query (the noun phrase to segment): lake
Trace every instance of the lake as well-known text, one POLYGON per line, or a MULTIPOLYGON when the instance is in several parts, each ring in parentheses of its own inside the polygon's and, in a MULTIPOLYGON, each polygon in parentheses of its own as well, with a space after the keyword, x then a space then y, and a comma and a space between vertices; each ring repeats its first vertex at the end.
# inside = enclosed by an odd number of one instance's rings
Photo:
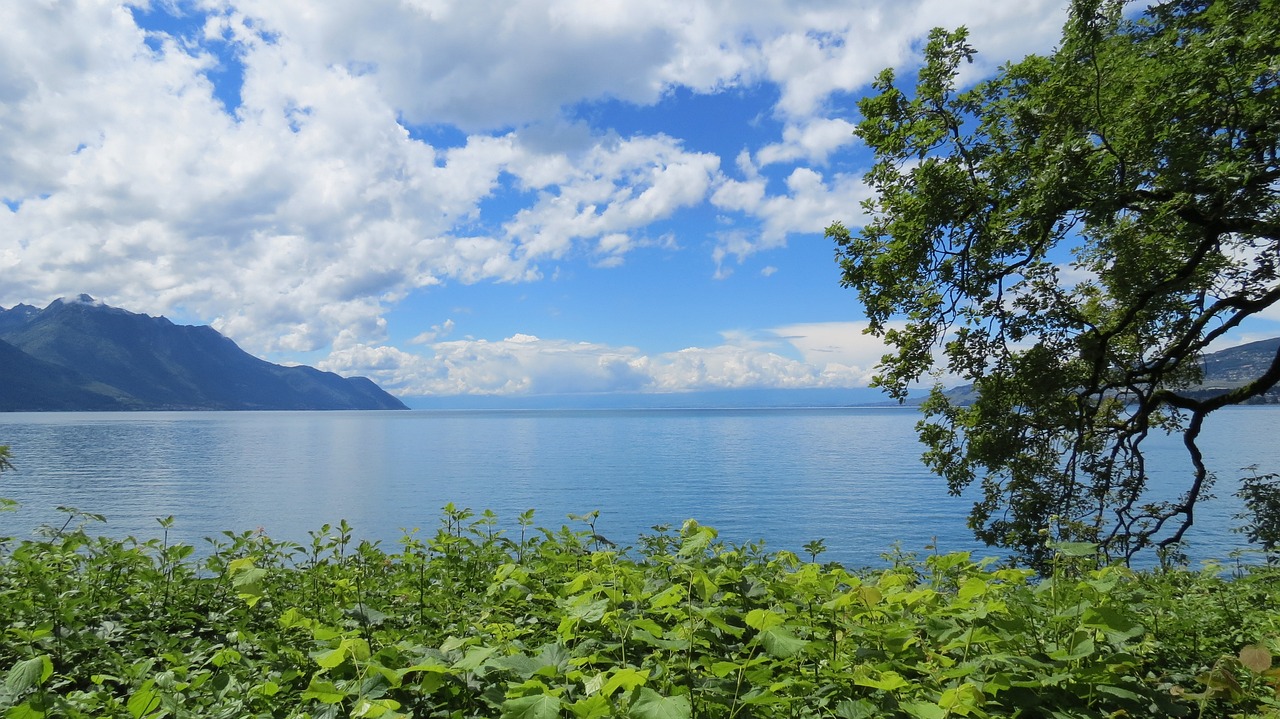
MULTIPOLYGON (((625 546, 655 526, 696 518, 736 544, 763 539, 767 548, 797 551, 810 539, 825 539, 828 559, 859 565, 874 564, 896 544, 915 552, 936 541, 941 550, 973 549, 992 555, 973 541, 964 521, 972 500, 948 496, 943 482, 923 469, 913 428, 919 414, 905 408, 836 408, 828 409, 705 409, 341 412, 0 413, 0 444, 9 444, 17 471, 0 474, 0 495, 21 502, 19 511, 0 515, 0 535, 29 536, 41 524, 62 524, 59 504, 105 515, 109 520, 94 530, 112 536, 158 537, 158 517, 175 516, 170 538, 199 545, 224 531, 262 530, 280 540, 307 541, 308 532, 345 518, 362 537, 391 547, 407 528, 434 534, 445 503, 498 513, 502 527, 514 528, 517 514, 534 507, 538 527, 577 526, 566 515, 600 511, 596 531, 625 546)), ((1232 530, 1240 504, 1232 494, 1245 465, 1280 471, 1280 409, 1247 406, 1220 411, 1207 424, 1201 446, 1219 478, 1218 499, 1202 507, 1188 537, 1193 558, 1223 558, 1244 543, 1232 530)), ((1178 442, 1162 437, 1151 456, 1153 480, 1173 497, 1189 473, 1178 442)))

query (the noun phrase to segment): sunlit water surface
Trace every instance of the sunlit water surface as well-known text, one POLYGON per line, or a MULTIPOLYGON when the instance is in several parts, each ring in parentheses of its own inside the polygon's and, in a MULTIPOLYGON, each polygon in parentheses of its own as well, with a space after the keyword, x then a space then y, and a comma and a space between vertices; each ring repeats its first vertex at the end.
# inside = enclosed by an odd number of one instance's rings
MULTIPOLYGON (((949 496, 943 483, 922 468, 914 432, 917 412, 901 408, 839 409, 510 411, 74 413, 0 414, 0 444, 9 444, 18 471, 0 474, 0 495, 20 501, 20 511, 0 515, 0 535, 28 536, 42 524, 62 524, 61 505, 106 515, 98 533, 144 539, 159 536, 158 517, 175 516, 171 539, 197 544, 226 530, 261 530, 278 539, 306 541, 308 532, 345 518, 362 537, 392 547, 405 530, 436 531, 445 503, 498 513, 501 526, 513 531, 517 514, 534 507, 539 527, 584 526, 566 517, 599 510, 596 530, 624 546, 661 523, 677 526, 688 517, 717 528, 731 543, 765 540, 767 548, 798 551, 807 540, 825 539, 826 558, 856 565, 874 564, 896 544, 911 552, 936 543, 940 550, 983 549, 974 543, 964 521, 972 500, 949 496)), ((1245 465, 1280 471, 1280 409, 1239 407, 1214 414, 1201 443, 1220 480, 1216 500, 1203 506, 1188 537, 1193 558, 1223 558, 1244 544, 1233 517, 1241 508, 1233 493, 1245 465)), ((1188 473, 1179 443, 1164 438, 1153 455, 1154 479, 1170 497, 1184 489, 1188 473)))

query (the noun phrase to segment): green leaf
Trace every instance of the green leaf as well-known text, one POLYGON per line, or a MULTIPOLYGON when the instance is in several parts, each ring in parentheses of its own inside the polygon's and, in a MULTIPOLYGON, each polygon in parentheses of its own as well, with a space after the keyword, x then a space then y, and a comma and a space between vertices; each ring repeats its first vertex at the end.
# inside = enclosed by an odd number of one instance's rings
POLYGON ((516 654, 497 658, 490 662, 490 666, 499 669, 511 671, 522 679, 529 679, 545 665, 542 661, 524 654, 516 654))
POLYGON ((579 700, 568 707, 577 719, 600 719, 611 716, 613 712, 612 703, 604 696, 596 694, 579 700))
POLYGON ((1060 555, 1066 557, 1090 557, 1097 554, 1098 548, 1096 544, 1088 542, 1051 542, 1048 546, 1060 555))
POLYGON ((935 703, 929 702, 921 702, 914 701, 910 702, 902 702, 900 705, 903 710, 913 717, 920 719, 944 719, 948 713, 942 707, 935 703))
POLYGON ((360 697, 356 702, 351 711, 351 717, 362 719, 377 719, 389 714, 399 717, 404 716, 396 713, 400 706, 399 702, 385 698, 360 697))
POLYGON ((50 656, 42 655, 15 664, 8 673, 5 682, 6 693, 14 697, 45 682, 52 674, 53 668, 50 656))
POLYGON ((656 622, 650 619, 641 617, 634 620, 630 623, 632 628, 643 630, 656 637, 662 637, 665 632, 664 628, 656 622))
POLYGON ((562 703, 560 698, 549 694, 540 694, 506 700, 502 706, 501 719, 554 719, 559 716, 562 703))
POLYGON ((648 679, 651 671, 647 669, 639 670, 628 667, 623 667, 612 674, 601 689, 601 694, 606 697, 611 696, 620 689, 625 692, 631 692, 635 687, 643 685, 648 679))
POLYGON ((473 671, 480 667, 496 650, 496 647, 475 647, 468 651, 463 658, 456 662, 452 668, 462 671, 473 671))
POLYGON ((24 702, 8 709, 4 714, 5 719, 44 719, 47 715, 43 709, 39 708, 30 701, 24 701, 24 702))
POLYGON ((771 655, 777 658, 787 658, 793 656, 803 650, 808 643, 807 641, 796 637, 785 629, 781 627, 773 627, 759 633, 759 637, 766 651, 771 655))
POLYGON ((1109 685, 1099 684, 1093 686, 1097 691, 1121 698, 1133 701, 1144 701, 1143 696, 1131 690, 1109 685))
POLYGON ((348 652, 345 643, 331 650, 316 653, 313 658, 319 666, 325 669, 330 669, 338 667, 345 661, 348 652))
POLYGON ((315 700, 327 705, 334 705, 346 700, 347 693, 339 689, 333 682, 314 678, 313 676, 306 690, 301 693, 300 697, 304 700, 315 700))
POLYGON ((590 601, 590 596, 581 595, 570 602, 568 609, 568 616, 589 623, 597 623, 603 618, 608 608, 609 603, 607 599, 603 599, 595 601, 590 601))
POLYGON ((1127 615, 1116 608, 1107 606, 1091 607, 1084 613, 1081 624, 1085 627, 1100 629, 1112 644, 1119 645, 1145 634, 1145 628, 1132 617, 1127 615))
POLYGON ((142 684, 130 697, 125 707, 135 719, 139 719, 156 711, 160 706, 161 698, 154 686, 154 681, 149 679, 142 684))
POLYGON ((984 578, 978 577, 968 577, 960 587, 957 593, 958 597, 963 600, 970 600, 984 595, 990 590, 991 586, 984 578))
POLYGON ((865 669, 855 673, 853 678, 856 685, 865 686, 890 692, 910 686, 909 682, 899 674, 893 671, 878 672, 874 670, 865 669))
POLYGON ((841 719, 870 719, 881 715, 881 711, 875 704, 865 699, 840 701, 835 708, 835 715, 841 719))
POLYGON ((756 609, 749 611, 745 618, 746 624, 750 627, 759 630, 765 630, 780 625, 784 623, 784 618, 779 614, 775 612, 763 609, 756 609))
POLYGON ((681 695, 669 697, 665 697, 646 687, 640 690, 640 694, 630 708, 630 715, 636 719, 690 719, 692 714, 691 704, 687 696, 681 695))

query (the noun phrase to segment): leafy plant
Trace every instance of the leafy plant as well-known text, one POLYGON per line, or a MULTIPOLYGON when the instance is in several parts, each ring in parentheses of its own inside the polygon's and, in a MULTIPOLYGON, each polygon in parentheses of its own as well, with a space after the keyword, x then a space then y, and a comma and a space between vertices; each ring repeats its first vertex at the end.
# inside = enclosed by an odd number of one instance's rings
POLYGON ((1276 709, 1277 673, 1270 658, 1280 637, 1280 618, 1270 608, 1280 570, 1249 566, 1232 580, 1213 570, 1140 572, 1097 564, 1096 553, 1060 544, 1054 572, 1044 576, 962 554, 936 554, 858 571, 816 562, 821 543, 807 547, 808 562, 789 552, 766 553, 759 544, 727 545, 713 529, 691 521, 640 539, 637 550, 616 548, 595 538, 594 515, 583 515, 584 528, 532 529, 523 514, 521 542, 507 540, 494 515, 447 506, 434 536, 408 532, 394 551, 356 539, 346 522, 315 531, 306 545, 279 542, 257 532, 225 532, 202 552, 167 541, 171 518, 159 519, 160 537, 146 540, 97 538, 83 522, 16 545, 0 563, 0 677, 0 708, 7 717, 162 717, 166 716, 603 718, 670 719, 961 717, 1246 716, 1276 709))

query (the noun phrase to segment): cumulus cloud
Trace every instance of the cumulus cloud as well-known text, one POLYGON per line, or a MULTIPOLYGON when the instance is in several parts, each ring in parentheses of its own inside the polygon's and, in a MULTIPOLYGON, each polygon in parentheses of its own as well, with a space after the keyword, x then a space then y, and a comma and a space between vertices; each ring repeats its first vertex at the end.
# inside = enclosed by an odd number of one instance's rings
MULTIPOLYGON (((851 145, 848 122, 829 113, 831 103, 861 89, 879 67, 905 62, 930 26, 968 23, 994 62, 1048 46, 1061 23, 1062 3, 1039 0, 1013 5, 933 0, 836 5, 812 0, 778 4, 675 0, 371 0, 317 3, 306 0, 197 0, 188 4, 68 0, 0 3, 0 270, 5 276, 0 303, 35 302, 84 291, 130 309, 209 322, 253 352, 298 353, 333 348, 335 365, 409 367, 416 387, 470 387, 507 392, 513 366, 526 370, 524 391, 545 391, 563 381, 533 358, 551 355, 551 341, 441 344, 442 331, 420 332, 431 354, 410 354, 386 345, 388 311, 413 292, 455 283, 540 281, 554 263, 577 257, 597 269, 619 268, 632 253, 651 247, 709 247, 718 271, 838 218, 848 221, 864 193, 855 169, 824 164, 851 145), (680 89, 700 94, 763 88, 778 101, 766 111, 782 122, 782 134, 742 153, 736 179, 725 176, 729 159, 693 147, 677 130, 618 132, 577 111, 598 101, 653 106, 680 89), (695 209, 739 214, 759 226, 687 243, 666 224, 695 209), (199 29, 183 34, 141 28, 139 17, 179 8, 199 29), (765 167, 784 173, 780 187, 752 172, 765 167), (469 357, 489 370, 463 371, 469 357)), ((580 371, 604 384, 646 381, 648 386, 684 386, 673 375, 726 383, 731 369, 749 377, 805 372, 762 354, 746 360, 708 349, 677 358, 567 343, 557 354, 591 366, 580 371)))
POLYGON ((724 276, 731 272, 724 264, 730 257, 740 263, 753 254, 785 246, 788 236, 800 233, 820 233, 835 220, 859 225, 862 217, 861 203, 870 196, 870 191, 857 176, 840 172, 829 178, 811 168, 798 166, 783 180, 787 192, 771 195, 766 191, 767 179, 753 173, 746 180, 725 180, 711 196, 710 202, 721 210, 739 212, 760 222, 759 232, 754 234, 732 231, 719 233, 713 254, 718 276, 724 276))
POLYGON ((832 152, 844 146, 854 144, 854 124, 840 118, 815 118, 802 126, 791 124, 784 128, 782 142, 764 146, 757 152, 757 162, 762 166, 785 162, 801 160, 816 164, 824 163, 832 152))
POLYGON ((702 390, 843 388, 866 387, 873 367, 883 352, 883 344, 860 333, 865 323, 819 323, 783 327, 757 332, 722 332, 722 344, 710 347, 691 347, 672 352, 647 354, 636 348, 554 339, 518 334, 499 341, 467 339, 430 343, 420 352, 406 352, 390 346, 357 345, 333 352, 319 367, 332 371, 369 376, 396 393, 408 396, 435 395, 507 395, 624 392, 670 393, 702 390))

